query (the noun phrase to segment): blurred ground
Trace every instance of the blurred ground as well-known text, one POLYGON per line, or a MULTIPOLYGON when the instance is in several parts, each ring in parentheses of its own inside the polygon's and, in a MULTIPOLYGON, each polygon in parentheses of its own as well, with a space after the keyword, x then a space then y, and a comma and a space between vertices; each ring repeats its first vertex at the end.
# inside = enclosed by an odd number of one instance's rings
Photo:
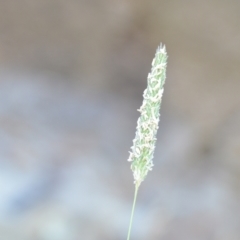
POLYGON ((240 3, 236 1, 194 1, 186 0, 160 1, 92 0, 70 1, 36 0, 9 1, 3 0, 0 4, 0 99, 0 238, 7 240, 79 240, 83 239, 122 240, 126 238, 133 194, 132 174, 127 159, 134 135, 138 114, 136 110, 141 104, 143 91, 146 86, 146 79, 155 50, 160 42, 166 43, 169 59, 157 146, 154 160, 155 166, 140 189, 131 239, 177 240, 238 240, 240 236, 240 177, 240 95, 240 31, 240 3))

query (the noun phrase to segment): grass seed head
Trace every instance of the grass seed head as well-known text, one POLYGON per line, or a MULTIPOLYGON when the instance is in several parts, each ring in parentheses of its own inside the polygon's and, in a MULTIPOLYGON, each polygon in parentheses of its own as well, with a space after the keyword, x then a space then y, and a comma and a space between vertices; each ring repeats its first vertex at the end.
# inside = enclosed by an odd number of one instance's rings
POLYGON ((160 108, 164 89, 163 88, 165 81, 166 77, 167 55, 165 46, 161 44, 157 49, 155 56, 152 62, 152 67, 151 71, 148 75, 147 80, 147 87, 143 94, 143 101, 142 105, 138 111, 140 112, 140 117, 138 118, 136 132, 135 136, 128 161, 132 162, 131 163, 131 168, 133 172, 134 182, 138 187, 146 176, 148 172, 152 170, 153 164, 153 158, 156 140, 156 136, 158 128, 158 124, 160 119, 160 108))

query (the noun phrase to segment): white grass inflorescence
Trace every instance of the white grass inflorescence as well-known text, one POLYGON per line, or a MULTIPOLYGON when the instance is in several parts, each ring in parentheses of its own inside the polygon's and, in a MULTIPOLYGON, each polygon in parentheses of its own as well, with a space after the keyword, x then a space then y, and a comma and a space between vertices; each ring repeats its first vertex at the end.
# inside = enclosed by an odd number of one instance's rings
POLYGON ((166 77, 167 55, 166 49, 164 45, 160 44, 156 52, 155 57, 152 62, 152 68, 147 78, 147 87, 143 94, 143 101, 142 105, 138 111, 140 112, 140 117, 138 118, 135 139, 134 138, 133 143, 128 161, 132 162, 131 164, 131 168, 133 172, 134 182, 136 184, 137 188, 145 178, 148 172, 148 171, 152 170, 153 164, 153 158, 156 140, 156 136, 160 117, 160 108, 164 89, 163 88, 165 81, 166 77))

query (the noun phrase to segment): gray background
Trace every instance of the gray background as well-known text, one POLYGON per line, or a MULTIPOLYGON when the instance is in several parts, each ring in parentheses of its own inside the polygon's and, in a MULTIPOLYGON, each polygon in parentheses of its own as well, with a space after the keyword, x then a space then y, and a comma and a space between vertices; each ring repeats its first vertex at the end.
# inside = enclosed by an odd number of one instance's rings
POLYGON ((136 209, 131 239, 172 240, 238 240, 240 236, 240 126, 240 1, 144 0, 70 0, 66 1, 42 0, 1 0, 0 8, 0 240, 95 240, 126 239, 134 188, 132 174, 127 161, 128 153, 134 137, 139 108, 142 101, 142 93, 146 86, 146 79, 156 49, 160 42, 166 44, 169 57, 166 82, 161 113, 161 119, 153 170, 141 186, 136 209))

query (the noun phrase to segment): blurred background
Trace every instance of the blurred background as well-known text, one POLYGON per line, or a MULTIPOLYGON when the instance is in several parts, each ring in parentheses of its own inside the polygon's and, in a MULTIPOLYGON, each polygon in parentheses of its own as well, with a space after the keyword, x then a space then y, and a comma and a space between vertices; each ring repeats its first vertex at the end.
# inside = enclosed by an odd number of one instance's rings
POLYGON ((153 169, 140 188, 133 226, 132 239, 171 240, 240 240, 240 43, 240 1, 200 1, 114 0, 71 0, 67 1, 41 0, 1 0, 0 5, 0 199, 0 239, 7 240, 126 240, 134 189, 132 173, 127 160, 134 136, 138 114, 137 110, 142 102, 142 93, 146 86, 146 80, 157 46, 162 42, 166 45, 169 57, 166 82, 161 113, 161 119, 153 169))

